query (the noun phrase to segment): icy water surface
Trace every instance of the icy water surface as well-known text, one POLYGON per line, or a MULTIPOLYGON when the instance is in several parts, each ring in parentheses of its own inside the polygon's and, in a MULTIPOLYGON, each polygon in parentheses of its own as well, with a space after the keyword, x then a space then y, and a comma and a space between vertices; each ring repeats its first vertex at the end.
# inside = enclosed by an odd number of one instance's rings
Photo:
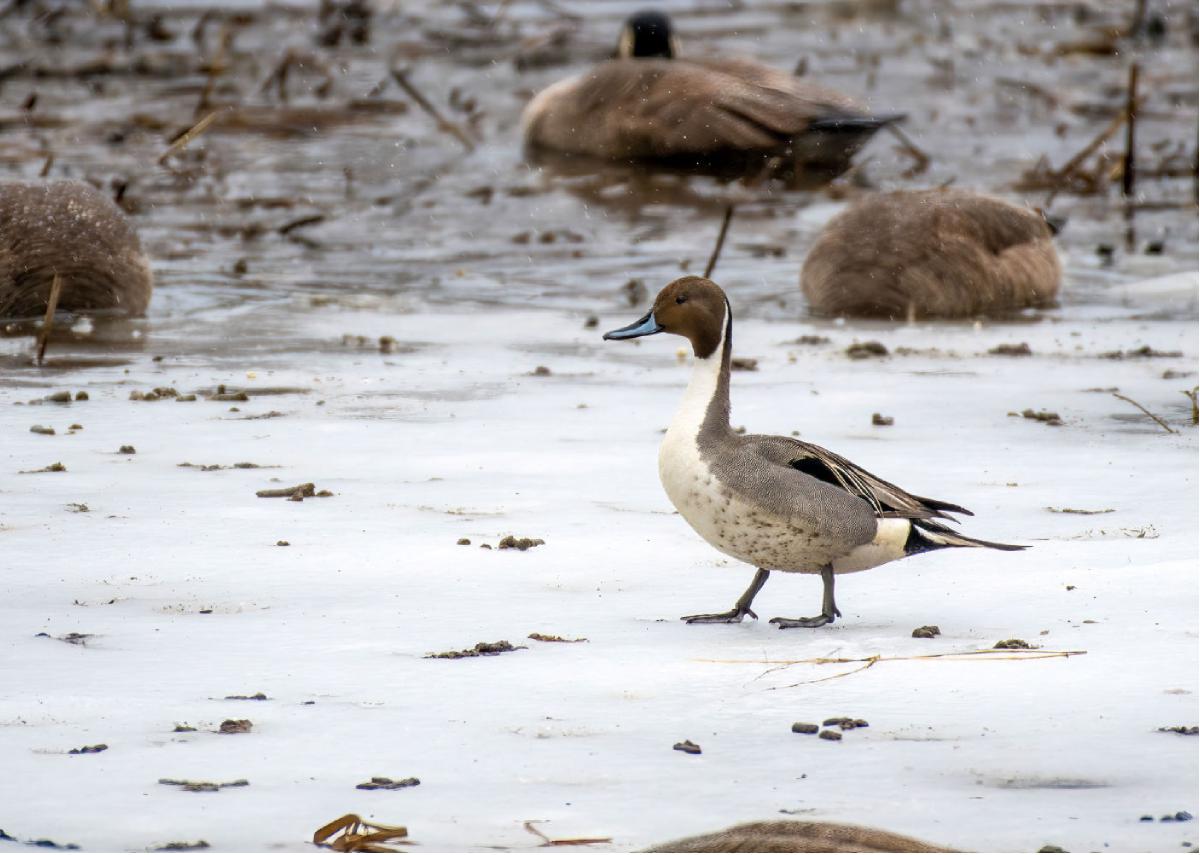
POLYGON ((121 186, 160 281, 147 319, 81 322, 55 335, 45 367, 33 368, 28 337, 0 338, 0 829, 18 841, 47 839, 92 850, 139 850, 203 840, 218 849, 303 851, 316 828, 345 813, 408 827, 417 850, 534 849, 526 820, 553 838, 612 838, 586 848, 614 852, 752 819, 821 819, 872 825, 965 849, 1187 851, 1197 844, 1197 805, 1196 737, 1160 730, 1197 724, 1196 433, 1186 392, 1197 385, 1196 221, 1191 177, 1142 177, 1132 236, 1115 185, 1100 195, 1057 194, 1049 207, 1071 219, 1060 241, 1068 274, 1061 307, 1003 322, 895 325, 810 319, 797 290, 799 263, 820 226, 863 187, 968 186, 1041 205, 1049 193, 1014 189, 1041 155, 1060 167, 1120 110, 1129 59, 1141 61, 1148 94, 1137 138, 1146 171, 1174 172, 1174 148, 1195 149, 1195 15, 1185 4, 1149 4, 1166 36, 1118 39, 1116 56, 1102 54, 1104 27, 1129 21, 1117 4, 905 3, 854 16, 835 4, 672 5, 689 46, 749 54, 867 97, 878 110, 909 112, 908 133, 932 159, 923 174, 888 136, 871 142, 858 173, 825 192, 749 191, 702 179, 551 175, 521 162, 516 118, 529 93, 605 54, 630 3, 518 3, 431 9, 395 3, 376 15, 369 46, 318 47, 311 7, 164 6, 155 42, 142 3, 131 55, 120 22, 19 11, 0 17, 0 175, 82 176, 121 186), (820 593, 812 577, 771 578, 744 626, 682 626, 677 615, 728 608, 752 572, 710 550, 676 517, 657 483, 656 449, 688 374, 676 340, 602 343, 600 333, 636 318, 662 283, 703 266, 728 201, 739 204, 717 274, 737 312, 736 354, 758 362, 733 378, 734 424, 813 440, 914 491, 971 507, 964 532, 1034 547, 1020 555, 948 549, 838 581, 843 620, 821 630, 778 632, 765 619, 814 613, 820 593), (195 121, 212 62, 226 63, 207 102, 242 106, 159 167, 168 140, 195 121), (445 117, 479 136, 468 153, 388 78, 394 61, 445 117), (1015 637, 1039 649, 999 660, 912 657, 983 650, 1015 637), (790 731, 838 715, 869 721, 832 742, 790 731), (424 657, 502 639, 524 650, 459 660, 424 657), (356 790, 375 775, 421 782, 401 790, 356 790), (286 106, 269 77, 290 49, 286 106), (248 785, 190 793, 160 779, 248 785), (845 349, 870 339, 889 355, 853 360, 845 349), (303 502, 255 495, 311 483, 303 502), (498 548, 506 534, 546 541, 526 551, 498 548), (250 732, 220 733, 221 722, 246 719, 250 732), (671 749, 685 738, 702 746, 695 757, 671 749), (538 642, 531 632, 587 642, 538 642))

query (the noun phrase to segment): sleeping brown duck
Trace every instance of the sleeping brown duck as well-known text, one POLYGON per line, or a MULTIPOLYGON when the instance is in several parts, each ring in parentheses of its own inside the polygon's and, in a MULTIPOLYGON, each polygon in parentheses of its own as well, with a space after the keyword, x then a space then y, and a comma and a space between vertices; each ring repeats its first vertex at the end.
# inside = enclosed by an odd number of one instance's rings
POLYGON ((958 190, 922 190, 876 194, 863 198, 829 222, 809 252, 801 272, 801 286, 813 313, 832 316, 861 316, 900 319, 921 317, 954 318, 1000 315, 1027 308, 1053 304, 1060 283, 1061 265, 1053 242, 1056 226, 1040 213, 988 196, 958 190))
POLYGON ((19 318, 44 314, 55 274, 62 280, 57 309, 70 312, 91 312, 130 315, 144 315, 152 292, 152 274, 136 233, 125 214, 104 194, 82 182, 44 182, 36 183, 0 183, 0 317, 19 318))

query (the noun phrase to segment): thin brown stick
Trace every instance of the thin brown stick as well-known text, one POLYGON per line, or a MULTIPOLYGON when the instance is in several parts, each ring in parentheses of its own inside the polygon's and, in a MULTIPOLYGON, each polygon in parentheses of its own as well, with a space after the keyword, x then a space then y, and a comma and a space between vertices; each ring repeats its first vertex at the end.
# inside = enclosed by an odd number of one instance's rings
POLYGON ((392 77, 411 98, 428 114, 434 119, 440 130, 456 138, 468 152, 475 150, 475 144, 458 125, 444 118, 438 110, 413 85, 408 79, 408 69, 394 67, 390 70, 392 77))
POLYGON ((287 235, 294 230, 324 222, 327 217, 323 214, 316 214, 302 217, 291 221, 282 226, 277 229, 278 233, 282 235, 287 235))
POLYGON ((158 164, 163 165, 170 156, 182 150, 209 127, 225 110, 217 109, 207 115, 178 137, 159 157, 158 164))
POLYGON ((725 209, 722 222, 717 239, 716 243, 707 263, 704 273, 704 278, 709 278, 715 268, 724 244, 734 211, 735 205, 731 203, 725 209))
POLYGON ((1063 167, 1053 172, 1054 177, 1064 178, 1072 172, 1083 162, 1119 130, 1126 120, 1126 114, 1124 109, 1111 120, 1109 125, 1086 146, 1069 160, 1063 167))
POLYGON ((1132 198, 1134 193, 1136 176, 1135 153, 1137 91, 1139 74, 1139 64, 1135 62, 1130 67, 1129 71, 1127 95, 1125 110, 1125 125, 1126 129, 1125 148, 1123 160, 1122 193, 1126 199, 1132 198))
POLYGON ((877 656, 868 658, 865 663, 858 667, 845 672, 817 679, 802 681, 782 687, 770 687, 768 690, 772 691, 778 688, 791 688, 800 685, 817 683, 840 678, 869 669, 880 661, 882 658, 877 656))
POLYGON ((55 161, 55 154, 52 152, 48 154, 39 173, 39 177, 43 178, 48 176, 52 168, 55 161))
POLYGON ((523 823, 525 830, 538 837, 544 842, 539 847, 574 846, 611 843, 612 837, 596 838, 576 838, 552 839, 536 828, 536 823, 543 820, 530 820, 523 823))
POLYGON ((798 664, 849 664, 876 661, 909 661, 943 659, 964 661, 969 658, 979 657, 991 660, 1020 660, 1065 657, 1087 654, 1087 650, 1046 650, 1038 648, 1032 648, 1025 652, 1018 650, 1002 648, 984 648, 964 651, 951 651, 940 653, 905 656, 886 656, 878 655, 854 658, 830 657, 820 657, 805 659, 788 659, 780 660, 758 659, 698 659, 693 661, 712 664, 730 664, 775 665, 788 666, 798 664))
POLYGON ((1113 391, 1112 395, 1117 398, 1132 404, 1160 425, 1168 433, 1175 434, 1179 432, 1169 426, 1163 419, 1151 412, 1138 402, 1126 396, 1113 391))
POLYGON ((928 168, 931 162, 929 155, 921 149, 895 124, 887 124, 886 128, 901 144, 904 149, 915 161, 913 166, 905 174, 909 177, 924 173, 928 168))
POLYGON ((42 326, 36 341, 36 364, 40 366, 43 362, 45 353, 53 326, 54 317, 61 290, 61 277, 55 272, 47 302, 47 307, 42 326))
POLYGON ((215 90, 217 80, 226 70, 226 53, 232 42, 233 30, 232 25, 227 23, 221 29, 216 49, 208 62, 208 71, 207 78, 194 113, 198 114, 210 108, 212 96, 215 90))
POLYGON ((530 833, 538 837, 543 841, 543 845, 550 845, 551 839, 535 827, 535 821, 527 821, 523 823, 524 829, 530 833))

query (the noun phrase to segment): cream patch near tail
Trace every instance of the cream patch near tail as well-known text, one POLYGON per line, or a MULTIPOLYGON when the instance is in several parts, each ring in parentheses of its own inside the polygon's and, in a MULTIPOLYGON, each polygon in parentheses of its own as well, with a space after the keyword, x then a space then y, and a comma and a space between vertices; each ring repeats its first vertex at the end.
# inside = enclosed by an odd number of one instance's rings
POLYGON ((835 573, 846 573, 862 571, 899 559, 906 555, 905 549, 913 525, 909 520, 900 518, 882 518, 877 520, 877 531, 875 537, 869 542, 856 547, 844 557, 833 561, 832 566, 835 573))

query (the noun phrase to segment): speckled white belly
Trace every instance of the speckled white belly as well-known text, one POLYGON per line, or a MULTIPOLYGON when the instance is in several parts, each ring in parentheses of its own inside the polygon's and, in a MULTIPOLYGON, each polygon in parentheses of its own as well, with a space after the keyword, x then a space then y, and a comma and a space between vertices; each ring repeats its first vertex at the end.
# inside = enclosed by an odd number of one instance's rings
POLYGON ((905 519, 880 519, 876 536, 871 541, 844 552, 836 547, 824 533, 807 528, 797 521, 782 519, 741 498, 718 479, 701 457, 696 441, 681 430, 668 430, 659 451, 659 475, 667 495, 680 514, 701 537, 726 555, 763 569, 816 574, 828 564, 839 574, 866 570, 902 557, 911 524, 905 519))
POLYGON ((695 439, 672 427, 665 437, 659 452, 659 475, 668 498, 691 527, 712 546, 735 559, 766 569, 818 573, 831 559, 829 546, 818 533, 773 516, 741 498, 720 482, 702 459, 695 439))
POLYGON ((686 392, 659 449, 659 477, 672 504, 697 533, 718 550, 734 558, 763 569, 816 574, 831 564, 835 573, 856 572, 902 557, 911 524, 905 519, 879 519, 875 538, 855 547, 833 541, 829 532, 817 530, 816 524, 806 525, 803 516, 797 519, 777 517, 719 480, 701 455, 697 438, 720 382, 724 334, 714 353, 706 358, 696 358, 686 392))

